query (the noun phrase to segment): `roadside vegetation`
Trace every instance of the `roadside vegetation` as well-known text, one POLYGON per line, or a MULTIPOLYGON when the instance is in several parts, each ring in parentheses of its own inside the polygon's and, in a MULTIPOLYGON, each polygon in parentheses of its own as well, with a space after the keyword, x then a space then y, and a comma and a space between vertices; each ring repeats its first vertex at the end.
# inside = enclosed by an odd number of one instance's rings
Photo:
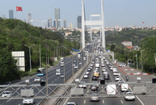
POLYGON ((119 62, 120 61, 127 63, 130 63, 136 67, 136 69, 138 64, 139 69, 143 69, 141 70, 151 73, 156 73, 156 30, 148 30, 136 29, 134 30, 124 30, 120 32, 109 32, 106 36, 107 45, 107 49, 109 49, 114 52, 115 52, 115 60, 116 58, 119 62), (121 45, 121 41, 122 43, 124 41, 131 41, 133 44, 133 46, 138 46, 141 48, 138 50, 130 50, 125 47, 121 45))
POLYGON ((43 29, 40 27, 35 27, 24 22, 20 20, 12 19, 4 19, 0 18, 0 66, 0 83, 5 83, 6 81, 10 81, 14 80, 19 79, 23 76, 29 74, 29 48, 31 45, 31 55, 32 69, 40 67, 39 66, 39 46, 41 46, 41 59, 42 65, 46 65, 46 52, 48 59, 49 65, 53 65, 54 64, 53 59, 53 57, 57 57, 70 55, 72 48, 78 47, 76 46, 77 42, 75 41, 69 41, 65 39, 63 34, 59 32, 51 32, 53 31, 47 29, 43 29), (26 72, 23 72, 19 71, 16 65, 17 61, 13 59, 11 53, 13 51, 24 51, 25 53, 25 66, 26 72))

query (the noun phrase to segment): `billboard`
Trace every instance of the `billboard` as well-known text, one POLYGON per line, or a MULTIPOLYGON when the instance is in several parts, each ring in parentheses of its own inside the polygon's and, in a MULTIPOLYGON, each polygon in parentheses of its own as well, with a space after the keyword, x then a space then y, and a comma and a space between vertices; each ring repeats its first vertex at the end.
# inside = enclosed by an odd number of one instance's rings
POLYGON ((17 60, 17 63, 16 64, 19 70, 24 71, 25 71, 25 55, 24 51, 12 51, 12 57, 17 60))

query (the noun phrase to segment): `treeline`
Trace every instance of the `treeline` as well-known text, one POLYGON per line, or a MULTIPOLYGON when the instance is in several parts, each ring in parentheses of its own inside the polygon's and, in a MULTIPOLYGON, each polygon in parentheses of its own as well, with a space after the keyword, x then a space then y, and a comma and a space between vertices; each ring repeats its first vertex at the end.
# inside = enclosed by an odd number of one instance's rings
POLYGON ((115 31, 110 32, 106 32, 106 38, 107 44, 121 44, 121 42, 126 41, 130 41, 134 44, 132 45, 140 45, 141 41, 146 37, 148 37, 156 35, 156 30, 149 30, 135 29, 127 29, 123 30, 121 32, 115 31))
POLYGON ((35 27, 24 22, 20 20, 12 19, 4 19, 0 18, 0 83, 4 83, 6 81, 10 81, 16 79, 20 79, 23 73, 17 70, 16 63, 16 61, 12 58, 11 53, 13 51, 24 51, 25 53, 25 63, 26 71, 29 71, 29 48, 31 45, 31 52, 32 68, 38 67, 39 65, 39 46, 41 46, 41 58, 42 64, 45 64, 46 62, 46 52, 49 59, 49 64, 53 66, 53 62, 52 57, 64 56, 69 55, 72 48, 72 47, 75 48, 77 42, 73 41, 73 42, 65 40, 63 35, 61 34, 63 33, 56 32, 52 32, 51 30, 39 28, 40 27, 35 27))
POLYGON ((152 72, 156 72, 156 31, 154 30, 129 30, 125 31, 125 30, 116 35, 115 33, 113 36, 111 32, 111 34, 106 36, 107 44, 107 48, 115 52, 115 60, 116 58, 119 62, 120 61, 127 63, 128 62, 135 65, 137 67, 147 72, 154 73, 152 72), (130 41, 134 42, 135 45, 139 45, 140 49, 138 50, 130 50, 121 45, 122 40, 123 41, 130 41), (139 33, 133 33, 133 31, 139 33), (124 36, 123 38, 123 34, 124 32, 124 36), (136 42, 138 43, 135 43, 136 42))

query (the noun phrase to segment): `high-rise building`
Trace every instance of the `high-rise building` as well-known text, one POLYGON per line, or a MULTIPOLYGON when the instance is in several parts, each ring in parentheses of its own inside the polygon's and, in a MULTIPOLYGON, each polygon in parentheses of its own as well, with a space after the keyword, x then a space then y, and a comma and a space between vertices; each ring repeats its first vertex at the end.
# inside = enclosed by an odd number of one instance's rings
POLYGON ((82 24, 81 20, 81 16, 78 16, 77 19, 77 27, 80 28, 81 28, 81 22, 82 24))
POLYGON ((73 24, 71 23, 69 23, 69 29, 73 30, 71 29, 73 29, 73 24))
POLYGON ((28 13, 27 18, 27 23, 30 24, 31 24, 32 17, 31 13, 28 13))
POLYGON ((14 15, 13 10, 9 10, 9 19, 14 19, 14 15))
POLYGON ((52 19, 50 17, 48 20, 48 28, 51 28, 52 26, 52 19))
POLYGON ((64 24, 64 28, 67 28, 67 23, 65 19, 63 22, 64 24))
POLYGON ((55 18, 56 22, 55 20, 55 26, 53 27, 57 28, 60 28, 61 26, 60 13, 60 8, 55 8, 55 18))

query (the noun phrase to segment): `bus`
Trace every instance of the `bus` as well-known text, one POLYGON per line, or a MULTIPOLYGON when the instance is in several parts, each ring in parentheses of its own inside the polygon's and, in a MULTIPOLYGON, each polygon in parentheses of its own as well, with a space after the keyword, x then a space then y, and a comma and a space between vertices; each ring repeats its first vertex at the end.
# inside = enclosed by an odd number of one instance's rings
POLYGON ((37 76, 42 76, 46 75, 46 71, 45 68, 38 68, 37 72, 37 76))

